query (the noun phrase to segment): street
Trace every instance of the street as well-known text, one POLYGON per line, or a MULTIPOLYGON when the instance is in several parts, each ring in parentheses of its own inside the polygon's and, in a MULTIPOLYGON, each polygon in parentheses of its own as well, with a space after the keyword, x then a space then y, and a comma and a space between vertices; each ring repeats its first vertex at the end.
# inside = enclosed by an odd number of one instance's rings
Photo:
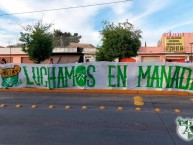
POLYGON ((133 97, 137 95, 117 94, 96 94, 60 93, 36 93, 20 92, 16 93, 10 92, 0 92, 0 104, 5 104, 5 106, 0 109, 0 145, 184 145, 193 144, 193 140, 189 142, 184 141, 177 135, 176 128, 176 119, 179 115, 184 118, 193 118, 193 102, 191 96, 180 96, 146 95, 141 95, 145 102, 144 106, 139 106, 141 110, 136 110, 136 107, 133 103, 133 97), (99 109, 100 106, 106 106, 104 110, 99 109), (154 108, 159 108, 161 112, 156 112, 154 108), (122 110, 117 110, 117 107, 122 107, 122 110), (37 105, 36 107, 32 108, 32 105, 37 105), (180 110, 175 113, 175 109, 180 110), (68 109, 64 108, 69 105, 68 109), (85 109, 81 108, 86 105, 85 109), (17 109, 16 105, 20 106, 17 109), (53 106, 49 108, 50 105, 54 105, 53 106))

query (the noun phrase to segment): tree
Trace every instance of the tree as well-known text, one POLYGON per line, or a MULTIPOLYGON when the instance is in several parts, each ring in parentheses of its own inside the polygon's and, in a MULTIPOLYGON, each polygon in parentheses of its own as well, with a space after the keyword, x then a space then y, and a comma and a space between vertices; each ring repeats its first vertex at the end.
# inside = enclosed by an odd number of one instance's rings
POLYGON ((113 61, 117 58, 122 59, 120 58, 131 57, 137 56, 137 52, 139 48, 141 45, 140 39, 141 37, 141 30, 137 29, 135 29, 133 25, 127 21, 126 22, 120 23, 119 23, 116 25, 113 23, 106 22, 105 21, 103 30, 100 32, 102 36, 101 42, 102 40, 102 44, 99 48, 98 46, 98 51, 96 54, 96 60, 99 61, 113 61))
POLYGON ((26 52, 29 56, 29 59, 36 63, 39 63, 47 59, 51 56, 53 48, 53 39, 52 34, 47 31, 51 28, 52 24, 43 24, 41 19, 34 25, 28 25, 25 27, 23 27, 23 28, 25 32, 22 32, 20 33, 21 35, 19 40, 24 43, 23 44, 22 47, 22 51, 26 52))
POLYGON ((55 29, 53 34, 54 46, 57 47, 63 47, 68 46, 70 42, 74 42, 76 43, 80 42, 81 36, 77 34, 79 33, 70 34, 72 33, 69 32, 63 32, 60 30, 56 29, 56 31, 55 29))

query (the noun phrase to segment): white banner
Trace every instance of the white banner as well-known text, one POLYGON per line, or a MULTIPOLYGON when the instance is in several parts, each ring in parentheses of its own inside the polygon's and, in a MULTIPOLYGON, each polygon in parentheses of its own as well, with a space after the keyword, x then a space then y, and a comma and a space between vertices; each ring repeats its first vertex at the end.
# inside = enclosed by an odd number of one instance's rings
POLYGON ((1 77, 0 80, 1 88, 23 88, 27 87, 38 88, 58 89, 59 88, 63 89, 67 88, 88 89, 109 89, 132 90, 180 90, 193 91, 193 74, 192 76, 193 65, 190 63, 173 63, 169 62, 165 63, 126 63, 104 62, 96 62, 90 63, 57 64, 49 65, 51 64, 12 64, 0 65, 0 73, 1 77))

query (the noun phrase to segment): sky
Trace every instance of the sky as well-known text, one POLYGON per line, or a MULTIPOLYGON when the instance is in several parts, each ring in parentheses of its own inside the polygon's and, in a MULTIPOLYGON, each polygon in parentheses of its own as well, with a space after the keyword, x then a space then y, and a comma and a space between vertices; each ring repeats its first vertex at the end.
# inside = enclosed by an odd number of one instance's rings
POLYGON ((38 22, 41 18, 44 24, 48 24, 52 23, 53 25, 50 31, 53 31, 54 29, 58 29, 64 32, 77 33, 82 36, 80 43, 87 43, 92 44, 95 46, 100 46, 102 42, 100 32, 103 28, 103 22, 106 21, 111 22, 116 24, 122 22, 128 21, 133 24, 136 29, 140 29, 142 32, 142 37, 141 41, 143 46, 145 45, 145 41, 147 46, 157 46, 157 43, 160 39, 162 34, 170 32, 174 33, 193 32, 193 1, 191 0, 184 1, 184 0, 112 0, 40 0, 0 0, 0 46, 6 46, 15 44, 19 42, 20 32, 23 32, 23 27, 29 25, 33 25, 38 22), (43 10, 51 10, 54 9, 59 9, 61 10, 50 11, 41 11, 43 10), (78 6, 86 6, 89 5, 94 5, 96 6, 84 7, 80 7, 78 6), (25 12, 33 12, 35 13, 24 13, 25 12), (105 3, 110 3, 112 4, 103 4, 105 3), (73 7, 79 7, 79 8, 71 8, 73 7), (42 12, 34 12, 35 11, 40 11, 42 12), (17 13, 21 13, 23 14, 15 14, 17 13), (112 2, 118 2, 116 3, 111 3, 112 2), (69 9, 62 9, 67 8, 69 9))

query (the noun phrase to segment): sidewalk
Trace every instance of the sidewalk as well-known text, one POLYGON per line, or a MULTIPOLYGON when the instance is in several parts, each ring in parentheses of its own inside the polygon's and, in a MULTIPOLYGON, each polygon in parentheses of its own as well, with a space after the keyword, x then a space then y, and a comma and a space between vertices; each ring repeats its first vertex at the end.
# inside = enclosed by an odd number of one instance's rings
POLYGON ((36 88, 14 88, 2 89, 1 87, 0 91, 3 92, 37 92, 54 93, 58 92, 61 93, 99 93, 104 94, 102 93, 111 94, 134 94, 157 95, 170 95, 187 96, 193 96, 193 94, 189 92, 181 91, 171 91, 165 90, 161 91, 157 90, 114 90, 109 90, 91 89, 54 89, 36 88))

